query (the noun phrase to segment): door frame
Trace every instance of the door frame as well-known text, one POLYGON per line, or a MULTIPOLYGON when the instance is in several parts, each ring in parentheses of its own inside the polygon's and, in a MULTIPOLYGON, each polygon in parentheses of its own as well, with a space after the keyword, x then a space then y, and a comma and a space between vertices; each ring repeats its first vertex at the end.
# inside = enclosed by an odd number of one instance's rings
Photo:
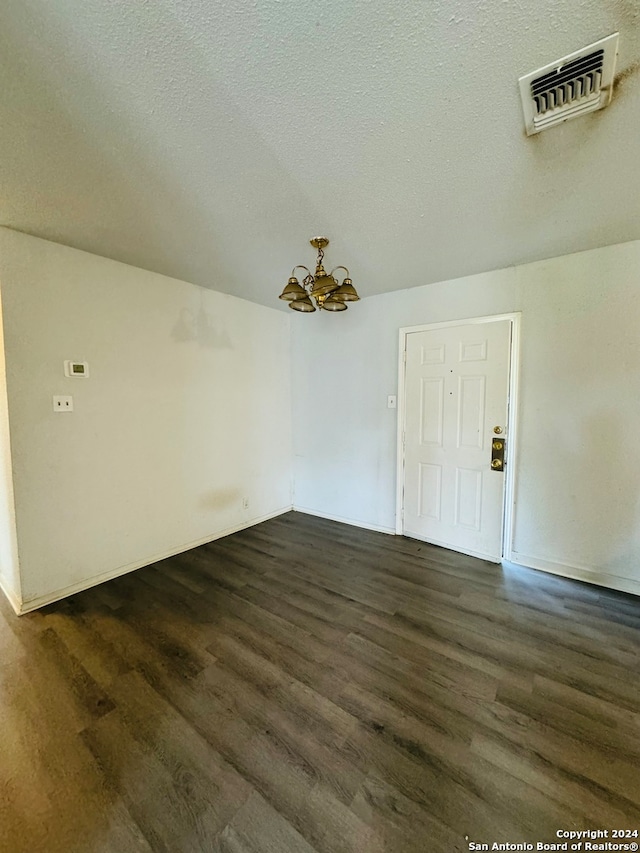
POLYGON ((467 318, 399 328, 398 388, 397 403, 397 467, 396 490, 396 535, 403 535, 404 483, 405 456, 404 451, 406 385, 405 381, 407 338, 409 334, 464 325, 482 324, 507 320, 511 322, 511 339, 509 353, 509 377, 507 435, 508 439, 505 457, 505 485, 503 502, 502 549, 502 560, 512 560, 512 549, 516 482, 517 434, 519 403, 520 348, 521 330, 521 311, 504 314, 467 318))

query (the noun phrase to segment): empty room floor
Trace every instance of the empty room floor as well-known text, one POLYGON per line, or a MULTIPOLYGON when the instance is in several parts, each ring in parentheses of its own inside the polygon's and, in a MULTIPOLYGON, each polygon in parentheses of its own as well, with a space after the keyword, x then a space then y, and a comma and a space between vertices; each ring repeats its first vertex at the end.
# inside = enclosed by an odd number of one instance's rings
POLYGON ((558 831, 640 829, 640 599, 525 569, 508 569, 408 539, 371 532, 296 513, 288 514, 112 581, 18 619, 3 598, 0 607, 0 850, 4 853, 128 853, 134 851, 245 853, 388 853, 468 851, 477 844, 559 842, 558 831))

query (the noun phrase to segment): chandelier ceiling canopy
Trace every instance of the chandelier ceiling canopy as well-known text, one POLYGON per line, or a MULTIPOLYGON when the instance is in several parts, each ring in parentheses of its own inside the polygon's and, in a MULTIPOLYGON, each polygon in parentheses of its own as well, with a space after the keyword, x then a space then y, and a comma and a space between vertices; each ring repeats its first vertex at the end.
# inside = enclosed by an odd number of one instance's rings
POLYGON ((310 240, 310 244, 318 250, 315 275, 306 267, 302 265, 295 266, 288 281, 279 298, 288 301, 291 309, 302 312, 313 312, 319 309, 330 311, 343 311, 347 309, 347 302, 357 301, 359 296, 353 285, 348 269, 343 266, 337 266, 328 273, 323 268, 324 248, 330 243, 327 237, 315 237, 310 240), (333 274, 338 270, 343 270, 346 274, 341 285, 333 274), (301 284, 295 274, 298 269, 303 269, 306 273, 301 284))

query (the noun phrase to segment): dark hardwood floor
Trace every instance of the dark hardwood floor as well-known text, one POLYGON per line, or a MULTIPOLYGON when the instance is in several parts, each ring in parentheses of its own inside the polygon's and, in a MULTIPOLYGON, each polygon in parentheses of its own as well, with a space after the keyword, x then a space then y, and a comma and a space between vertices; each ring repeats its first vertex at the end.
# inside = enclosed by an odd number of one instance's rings
POLYGON ((292 513, 97 587, 27 616, 16 618, 3 598, 0 610, 0 850, 7 853, 128 853, 134 851, 245 853, 447 853, 470 850, 470 842, 557 842, 557 830, 640 829, 640 599, 527 570, 509 570, 421 543, 292 513))

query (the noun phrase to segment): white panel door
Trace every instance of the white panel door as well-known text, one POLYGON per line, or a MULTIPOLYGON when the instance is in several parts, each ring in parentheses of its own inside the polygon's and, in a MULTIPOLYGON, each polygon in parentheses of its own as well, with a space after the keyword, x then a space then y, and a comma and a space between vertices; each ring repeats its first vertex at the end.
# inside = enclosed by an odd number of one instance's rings
POLYGON ((405 380, 403 529, 405 535, 497 562, 501 560, 504 488, 504 472, 491 469, 491 451, 495 426, 506 436, 511 325, 509 319, 441 328, 407 334, 405 380))

